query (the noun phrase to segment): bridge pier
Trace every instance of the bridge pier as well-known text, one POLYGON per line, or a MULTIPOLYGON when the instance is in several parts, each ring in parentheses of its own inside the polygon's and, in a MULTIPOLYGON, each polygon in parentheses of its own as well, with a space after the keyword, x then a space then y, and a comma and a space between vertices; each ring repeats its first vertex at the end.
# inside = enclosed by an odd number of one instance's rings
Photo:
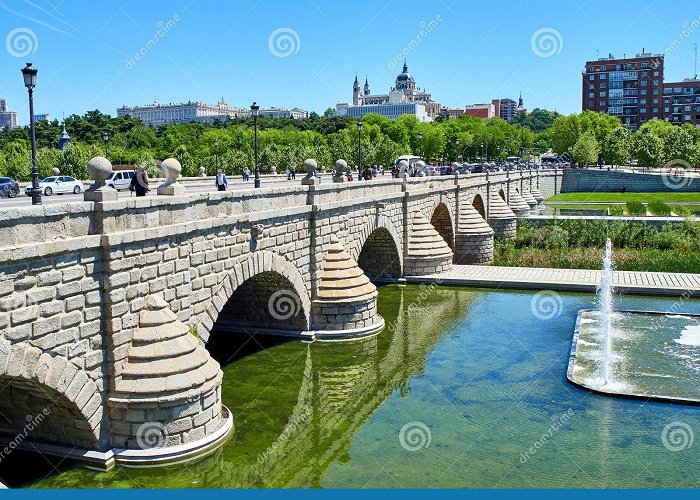
POLYGON ((506 203, 502 197, 497 192, 491 192, 490 197, 489 210, 487 222, 494 231, 495 238, 507 239, 515 237, 517 221, 516 215, 506 203))

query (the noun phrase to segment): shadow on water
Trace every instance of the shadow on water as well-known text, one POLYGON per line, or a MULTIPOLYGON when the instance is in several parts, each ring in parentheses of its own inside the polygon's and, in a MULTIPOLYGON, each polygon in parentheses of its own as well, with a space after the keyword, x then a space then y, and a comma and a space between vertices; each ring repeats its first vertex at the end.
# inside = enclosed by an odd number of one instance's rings
POLYGON ((219 331, 213 330, 206 344, 206 348, 214 359, 223 367, 240 359, 288 342, 299 342, 298 340, 288 337, 242 332, 219 331))

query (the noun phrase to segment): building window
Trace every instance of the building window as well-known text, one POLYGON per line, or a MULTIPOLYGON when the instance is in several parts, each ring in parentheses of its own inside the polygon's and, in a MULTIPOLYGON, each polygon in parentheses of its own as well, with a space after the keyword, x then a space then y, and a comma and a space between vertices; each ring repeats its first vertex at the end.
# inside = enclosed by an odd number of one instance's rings
POLYGON ((647 80, 643 80, 639 83, 643 86, 647 86, 648 82, 647 80))
POLYGON ((595 79, 595 75, 589 75, 589 79, 590 81, 594 81, 595 79))
POLYGON ((654 71, 653 74, 654 77, 658 77, 659 75, 659 71, 654 71))
POLYGON ((657 115, 659 111, 658 108, 653 108, 652 111, 652 113, 656 115, 656 113, 657 115))
POLYGON ((596 95, 592 92, 590 93, 589 94, 589 98, 594 98, 595 96, 596 95))
POLYGON ((606 97, 606 92, 599 92, 599 97, 606 97))
POLYGON ((600 77, 601 80, 606 80, 607 76, 606 74, 601 74, 600 77))
POLYGON ((595 89, 595 85, 593 84, 589 84, 589 90, 593 90, 595 89))
POLYGON ((641 89, 643 90, 640 90, 640 95, 647 95, 647 91, 645 89, 641 89))
POLYGON ((645 108, 641 108, 640 111, 640 113, 645 114, 643 113, 647 113, 647 109, 645 108))
POLYGON ((601 83, 600 86, 601 89, 607 88, 607 84, 605 83, 601 83))
POLYGON ((659 99, 656 99, 656 98, 652 100, 652 104, 657 104, 659 103, 659 99))
POLYGON ((653 91, 653 95, 659 95, 659 91, 658 89, 654 89, 653 91))
POLYGON ((640 105, 645 105, 647 104, 647 100, 645 99, 640 99, 640 105))

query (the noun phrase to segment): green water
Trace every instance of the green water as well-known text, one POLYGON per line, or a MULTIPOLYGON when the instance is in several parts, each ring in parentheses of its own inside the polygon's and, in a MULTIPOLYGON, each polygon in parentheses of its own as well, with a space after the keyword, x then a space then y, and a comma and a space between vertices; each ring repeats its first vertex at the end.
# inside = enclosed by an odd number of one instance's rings
MULTIPOLYGON (((42 471, 43 458, 32 457, 36 475, 24 486, 43 487, 575 487, 695 487, 700 479, 700 442, 674 452, 665 447, 662 434, 669 423, 682 422, 691 430, 700 431, 700 408, 611 398, 591 394, 566 382, 566 370, 577 310, 594 307, 593 295, 562 294, 562 312, 548 320, 538 319, 531 311, 532 293, 443 288, 433 292, 421 286, 390 287, 380 289, 379 309, 390 327, 373 339, 354 343, 285 343, 241 357, 224 368, 223 399, 235 416, 236 433, 221 450, 199 461, 163 469, 117 469, 107 473, 93 472, 72 464, 61 463, 56 470, 42 471)), ((628 309, 663 310, 670 308, 674 300, 655 298, 619 298, 616 306, 628 309)), ((700 303, 687 301, 682 312, 700 312, 700 303)), ((0 477, 7 482, 9 471, 1 463, 0 477)))

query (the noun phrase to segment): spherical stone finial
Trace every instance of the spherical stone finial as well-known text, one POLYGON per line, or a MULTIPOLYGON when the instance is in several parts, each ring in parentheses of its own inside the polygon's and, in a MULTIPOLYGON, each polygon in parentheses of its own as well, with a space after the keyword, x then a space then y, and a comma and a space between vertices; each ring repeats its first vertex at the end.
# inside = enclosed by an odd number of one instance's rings
POLYGON ((103 157, 99 156, 93 158, 89 160, 87 167, 90 179, 96 181, 100 182, 104 182, 109 176, 113 171, 111 162, 107 159, 103 157))
POLYGON ((342 175, 347 171, 348 167, 348 166, 347 162, 343 159, 337 159, 335 163, 335 171, 337 176, 342 175))
POLYGON ((56 167, 55 166, 52 170, 52 174, 55 176, 59 176, 60 174, 60 169, 56 167))
POLYGON ((160 167, 166 179, 170 180, 174 180, 180 175, 182 168, 181 164, 177 159, 173 158, 168 158, 161 163, 160 167))
POLYGON ((303 164, 303 168, 306 173, 309 174, 313 175, 317 168, 317 164, 316 160, 312 159, 306 159, 303 164))

